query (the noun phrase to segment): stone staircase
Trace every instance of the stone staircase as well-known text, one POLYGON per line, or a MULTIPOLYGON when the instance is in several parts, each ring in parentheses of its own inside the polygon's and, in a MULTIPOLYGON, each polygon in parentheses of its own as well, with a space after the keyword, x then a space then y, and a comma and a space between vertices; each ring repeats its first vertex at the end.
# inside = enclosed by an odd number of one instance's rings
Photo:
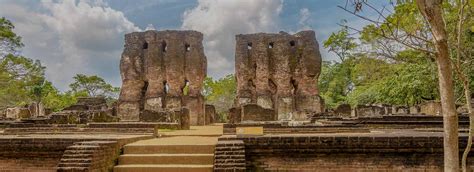
POLYGON ((124 146, 124 152, 119 159, 119 165, 114 167, 114 172, 150 172, 154 171, 167 172, 186 172, 190 171, 195 172, 206 172, 213 171, 214 155, 214 151, 216 143, 216 138, 208 137, 208 139, 212 141, 205 141, 206 137, 180 136, 176 137, 152 139, 152 140, 141 141, 124 146))
POLYGON ((109 171, 113 167, 114 161, 118 154, 119 148, 116 141, 86 141, 84 142, 78 142, 73 145, 68 147, 65 151, 57 167, 57 172, 67 172, 90 171, 109 171))

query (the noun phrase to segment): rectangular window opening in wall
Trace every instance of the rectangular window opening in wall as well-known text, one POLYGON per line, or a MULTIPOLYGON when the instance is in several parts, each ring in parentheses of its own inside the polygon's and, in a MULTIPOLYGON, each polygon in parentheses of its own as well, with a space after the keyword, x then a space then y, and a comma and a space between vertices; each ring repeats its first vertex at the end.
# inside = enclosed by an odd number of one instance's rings
POLYGON ((167 45, 165 41, 163 41, 162 44, 162 52, 166 52, 167 50, 167 45))
POLYGON ((185 48, 186 52, 192 51, 191 50, 191 46, 189 44, 185 44, 185 48))
POLYGON ((163 81, 163 92, 166 94, 168 94, 170 88, 167 82, 168 81, 163 81))
POLYGON ((293 95, 296 95, 298 88, 298 84, 296 80, 292 78, 291 77, 290 83, 292 87, 292 89, 291 90, 293 95))
POLYGON ((189 88, 190 82, 186 79, 184 84, 184 88, 183 86, 182 91, 183 95, 187 96, 189 93, 189 88))

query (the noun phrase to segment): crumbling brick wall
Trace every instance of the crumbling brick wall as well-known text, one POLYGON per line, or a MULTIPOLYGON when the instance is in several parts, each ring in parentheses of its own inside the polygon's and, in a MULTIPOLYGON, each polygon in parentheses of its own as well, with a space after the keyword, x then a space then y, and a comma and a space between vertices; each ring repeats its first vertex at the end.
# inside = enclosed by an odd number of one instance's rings
POLYGON ((192 125, 200 124, 204 124, 204 100, 201 91, 203 85, 203 81, 206 76, 206 68, 207 64, 202 43, 203 36, 200 32, 194 31, 156 31, 136 32, 125 35, 125 48, 122 55, 120 66, 122 81, 122 89, 120 95, 118 113, 119 117, 124 120, 138 121, 140 112, 144 110, 162 111, 177 110, 185 106, 190 110, 190 121, 192 125))
MULTIPOLYGON (((390 135, 344 134, 330 135, 325 134, 301 135, 296 134, 253 136, 240 137, 232 136, 223 136, 219 138, 219 142, 240 140, 244 142, 245 153, 246 171, 442 171, 443 167, 443 135, 439 134, 427 136, 423 134, 419 135, 414 134, 404 135, 390 135)), ((226 167, 223 165, 236 162, 232 157, 226 156, 221 157, 216 157, 216 163, 221 167, 226 167), (229 159, 228 163, 217 163, 226 158, 229 159)), ((224 150, 237 150, 235 144, 220 144, 216 149, 216 155, 224 150)), ((474 156, 468 156, 468 170, 473 170, 474 156)), ((459 138, 460 147, 465 147, 467 139, 465 135, 459 138)), ((233 156, 233 151, 228 153, 233 156)))
POLYGON ((319 94, 317 83, 321 68, 321 56, 319 50, 319 46, 313 31, 302 31, 293 35, 283 32, 276 34, 271 34, 263 33, 239 35, 236 36, 236 43, 235 66, 237 85, 237 91, 236 106, 247 104, 256 104, 265 109, 274 109, 278 120, 293 118, 297 120, 306 119, 305 115, 296 115, 302 112, 323 112, 323 104, 319 94))
MULTIPOLYGON (((0 165, 1 171, 55 171, 66 149, 75 143, 81 142, 98 141, 113 141, 117 142, 119 148, 126 144, 138 141, 138 140, 151 139, 153 136, 143 136, 123 138, 118 138, 108 137, 102 138, 86 137, 82 136, 62 138, 60 137, 52 137, 48 138, 40 136, 38 137, 5 137, 0 138, 0 165)), ((109 160, 114 157, 108 156, 107 160, 109 160)), ((92 164, 97 164, 97 162, 93 162, 92 164)), ((102 160, 106 160, 104 157, 102 160)))

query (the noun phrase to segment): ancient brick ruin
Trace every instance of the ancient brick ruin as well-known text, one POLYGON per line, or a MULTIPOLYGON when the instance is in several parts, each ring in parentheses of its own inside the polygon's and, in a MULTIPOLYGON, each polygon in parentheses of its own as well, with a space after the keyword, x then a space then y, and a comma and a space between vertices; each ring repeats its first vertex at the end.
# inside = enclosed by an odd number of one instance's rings
MULTIPOLYGON (((0 166, 7 171, 163 171, 332 171, 372 171, 376 170, 393 171, 443 171, 443 117, 440 113, 441 103, 434 101, 425 102, 411 107, 374 104, 352 106, 343 103, 334 109, 324 109, 323 102, 318 94, 317 81, 320 71, 321 59, 313 31, 305 31, 292 35, 286 33, 237 35, 236 65, 237 91, 235 106, 229 110, 228 123, 195 127, 191 129, 190 125, 212 124, 216 121, 223 122, 225 115, 218 115, 214 106, 205 104, 200 92, 206 72, 206 60, 202 46, 202 34, 194 31, 148 31, 127 34, 125 49, 121 58, 122 90, 118 104, 109 106, 103 97, 88 97, 78 98, 78 102, 58 112, 41 114, 35 105, 8 109, 0 113, 0 143, 0 166)), ((465 107, 459 105, 459 128, 467 132, 469 120, 465 107)), ((459 147, 465 147, 468 138, 465 132, 460 132, 459 147)), ((473 149, 467 160, 469 169, 474 169, 473 149)))
POLYGON ((125 36, 125 48, 122 55, 120 66, 122 81, 122 88, 119 100, 118 115, 122 120, 135 121, 139 121, 141 112, 145 110, 158 112, 163 111, 175 111, 185 107, 189 109, 190 113, 190 121, 191 125, 203 125, 205 120, 204 113, 205 113, 204 100, 201 92, 203 81, 206 76, 206 58, 204 54, 202 42, 203 36, 200 32, 194 31, 147 31, 130 33, 125 36))
POLYGON ((43 118, 40 120, 45 120, 44 123, 55 124, 85 124, 91 122, 115 122, 119 120, 116 116, 116 108, 113 106, 108 107, 105 97, 77 97, 77 103, 63 109, 62 111, 53 113, 45 119, 43 118))
POLYGON ((237 90, 236 107, 240 107, 245 109, 247 104, 255 104, 259 107, 268 110, 247 110, 250 111, 264 111, 273 110, 275 113, 264 119, 260 117, 248 117, 249 114, 242 114, 242 119, 264 121, 293 119, 294 120, 302 120, 306 119, 306 114, 313 112, 322 112, 324 108, 323 102, 319 95, 317 83, 321 68, 321 56, 319 50, 319 46, 313 31, 302 31, 293 35, 283 32, 272 34, 263 33, 240 35, 236 35, 236 43, 235 66, 237 85, 237 90))

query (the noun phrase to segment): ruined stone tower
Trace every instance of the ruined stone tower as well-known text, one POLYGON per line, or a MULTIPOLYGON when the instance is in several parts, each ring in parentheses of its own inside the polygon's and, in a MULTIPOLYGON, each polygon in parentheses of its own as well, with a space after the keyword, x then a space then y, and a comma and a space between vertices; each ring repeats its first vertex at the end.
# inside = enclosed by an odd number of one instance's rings
POLYGON ((141 112, 145 110, 156 111, 172 111, 185 107, 189 108, 191 125, 203 124, 204 118, 204 100, 201 91, 203 85, 203 81, 206 76, 206 58, 203 49, 202 41, 203 37, 202 33, 195 31, 156 31, 136 32, 125 35, 125 48, 122 55, 120 66, 122 81, 122 87, 119 100, 118 115, 122 120, 139 121, 141 112))
MULTIPOLYGON (((301 120, 306 119, 305 114, 310 113, 323 111, 323 103, 319 95, 317 83, 321 68, 321 57, 318 44, 313 31, 302 31, 293 35, 283 32, 276 34, 259 33, 255 34, 236 35, 236 46, 235 65, 237 84, 237 97, 235 101, 237 108, 247 104, 255 104, 259 107, 268 110, 272 110, 276 114, 272 117, 248 117, 257 114, 255 110, 248 110, 251 114, 245 114, 246 110, 242 110, 243 114, 241 114, 243 120, 281 120, 290 119, 301 120)), ((266 113, 271 112, 263 110, 266 113)))

